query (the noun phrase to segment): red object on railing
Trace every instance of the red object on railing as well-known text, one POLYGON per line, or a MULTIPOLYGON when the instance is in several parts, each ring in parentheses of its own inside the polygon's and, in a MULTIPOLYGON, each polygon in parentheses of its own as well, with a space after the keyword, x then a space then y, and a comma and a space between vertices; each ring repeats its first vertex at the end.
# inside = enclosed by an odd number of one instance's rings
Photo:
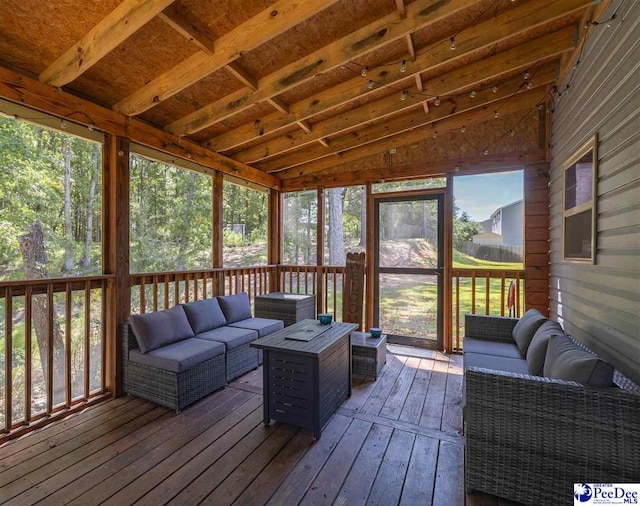
POLYGON ((515 280, 512 280, 509 286, 508 293, 508 297, 507 304, 509 312, 510 317, 515 316, 516 290, 516 284, 515 280))

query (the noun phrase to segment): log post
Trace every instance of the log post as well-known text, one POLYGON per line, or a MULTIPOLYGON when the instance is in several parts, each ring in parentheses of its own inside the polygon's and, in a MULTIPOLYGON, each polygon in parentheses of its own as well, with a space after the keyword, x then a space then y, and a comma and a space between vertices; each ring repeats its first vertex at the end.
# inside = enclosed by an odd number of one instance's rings
MULTIPOLYGON (((268 207, 268 264, 279 266, 282 262, 282 250, 283 246, 282 241, 283 237, 282 206, 282 195, 280 191, 271 189, 269 194, 268 207)), ((280 279, 278 268, 271 272, 269 276, 269 292, 281 292, 280 279)))

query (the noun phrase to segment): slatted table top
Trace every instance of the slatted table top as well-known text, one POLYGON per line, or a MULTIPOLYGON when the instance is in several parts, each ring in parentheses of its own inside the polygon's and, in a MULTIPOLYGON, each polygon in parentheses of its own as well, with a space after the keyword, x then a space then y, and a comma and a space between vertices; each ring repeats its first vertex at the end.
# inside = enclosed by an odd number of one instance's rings
POLYGON ((311 356, 317 356, 337 341, 358 328, 357 324, 351 323, 341 323, 335 322, 330 325, 327 331, 312 340, 307 342, 287 339, 287 337, 309 323, 318 320, 302 320, 302 321, 274 333, 252 342, 250 346, 265 350, 280 351, 284 350, 296 354, 311 356))

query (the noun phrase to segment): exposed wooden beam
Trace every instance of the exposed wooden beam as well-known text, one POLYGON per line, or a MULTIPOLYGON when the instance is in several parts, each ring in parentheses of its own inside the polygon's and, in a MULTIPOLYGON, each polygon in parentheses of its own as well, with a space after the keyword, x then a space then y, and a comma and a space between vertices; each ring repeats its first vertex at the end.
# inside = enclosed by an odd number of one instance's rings
POLYGON ((110 52, 173 2, 173 0, 125 0, 112 11, 77 42, 50 65, 40 74, 39 80, 50 85, 60 87, 74 80, 110 52))
POLYGON ((539 163, 544 161, 544 150, 538 150, 529 152, 510 153, 467 158, 458 158, 422 164, 392 167, 381 167, 363 171, 342 172, 333 174, 315 175, 283 181, 283 191, 299 191, 305 189, 312 189, 320 185, 327 188, 337 187, 374 182, 443 175, 450 173, 469 174, 496 170, 496 171, 520 167, 532 163, 539 163))
POLYGON ((413 43, 412 35, 408 33, 406 37, 408 50, 411 60, 415 62, 416 56, 416 52, 415 47, 413 43))
POLYGON ((214 41, 207 27, 197 19, 179 2, 175 2, 158 14, 159 18, 200 49, 209 54, 213 54, 215 51, 214 41))
POLYGON ((267 100, 267 102, 279 111, 283 113, 284 114, 288 114, 289 112, 289 108, 287 104, 286 104, 281 100, 276 97, 272 97, 267 100))
MULTIPOLYGON (((569 27, 559 31, 533 40, 503 52, 441 75, 424 83, 424 89, 429 90, 430 95, 448 96, 471 86, 478 86, 490 79, 498 79, 519 70, 530 69, 539 63, 553 58, 573 48, 575 44, 575 28, 569 27)), ((312 133, 295 132, 272 139, 267 142, 247 149, 233 155, 234 159, 250 163, 309 144, 320 138, 338 134, 366 123, 392 115, 423 102, 426 98, 414 88, 406 90, 405 100, 400 100, 397 93, 347 112, 339 116, 326 119, 314 124, 312 133)))
MULTIPOLYGON (((281 175, 285 177, 287 173, 295 174, 295 166, 361 146, 366 144, 402 133, 459 114, 478 108, 485 108, 493 103, 526 91, 521 82, 514 82, 501 87, 496 94, 490 89, 481 90, 473 99, 467 95, 454 98, 445 101, 438 107, 432 107, 427 115, 420 109, 415 109, 405 114, 394 116, 383 122, 379 122, 344 134, 339 137, 332 138, 329 147, 323 148, 315 144, 310 145, 304 149, 295 151, 285 156, 276 158, 256 165, 262 170, 270 172, 284 171, 281 175)), ((557 64, 551 64, 537 74, 533 82, 536 87, 544 87, 555 79, 557 75, 557 64)))
POLYGON ((562 84, 570 71, 577 63, 581 50, 586 38, 593 28, 590 23, 593 21, 597 21, 610 4, 612 0, 602 0, 597 5, 593 5, 586 9, 581 19, 579 27, 578 42, 575 51, 564 56, 560 69, 558 83, 562 84))
POLYGON ((215 53, 211 55, 204 51, 199 51, 168 71, 162 74, 143 87, 123 99, 114 106, 114 110, 127 115, 137 115, 178 93, 185 88, 195 83, 238 58, 243 51, 248 51, 261 45, 333 4, 338 0, 280 0, 250 19, 214 41, 215 53))
POLYGON ((140 121, 128 118, 123 115, 47 85, 13 71, 0 67, 0 97, 10 101, 83 124, 88 124, 99 131, 124 137, 132 141, 171 155, 175 157, 195 162, 203 166, 203 172, 212 173, 216 170, 253 182, 265 187, 279 189, 280 181, 273 176, 214 152, 194 142, 169 134, 140 121))
MULTIPOLYGON (((420 50, 414 62, 408 61, 406 72, 401 74, 395 72, 371 71, 372 78, 382 85, 394 85, 400 81, 430 69, 436 69, 440 66, 471 52, 481 50, 535 28, 582 9, 590 4, 590 0, 533 0, 501 14, 497 17, 464 30, 456 36, 457 51, 450 51, 450 39, 445 39, 420 50), (500 30, 495 29, 500 25, 500 30)), ((296 121, 303 120, 350 102, 376 90, 369 90, 363 83, 362 78, 358 76, 291 105, 289 115, 271 114, 261 119, 260 128, 256 129, 254 123, 249 123, 212 139, 206 144, 216 151, 228 151, 263 135, 272 134, 287 127, 296 121)))
POLYGON ((256 79, 245 69, 236 61, 230 63, 226 66, 227 70, 237 79, 250 89, 255 91, 258 86, 256 79))
POLYGON ((407 10, 405 5, 404 0, 395 0, 398 13, 401 19, 405 19, 407 15, 407 10))
POLYGON ((296 124, 303 130, 308 133, 311 133, 312 129, 311 125, 308 122, 304 121, 297 121, 296 124))
POLYGON ((443 132, 459 129, 463 126, 467 126, 492 119, 494 109, 499 108, 501 114, 506 115, 517 112, 530 110, 536 106, 545 94, 545 89, 538 89, 523 93, 510 99, 505 99, 490 106, 476 109, 435 122, 427 127, 419 128, 364 145, 341 153, 341 157, 328 157, 303 164, 289 171, 283 171, 277 175, 282 178, 286 179, 302 177, 323 172, 333 167, 355 161, 368 156, 386 151, 390 149, 422 141, 429 132, 438 131, 443 132))
POLYGON ((197 132, 229 117, 312 79, 318 74, 329 71, 418 29, 434 25, 449 16, 474 5, 481 0, 451 0, 434 4, 432 0, 418 0, 407 7, 407 17, 401 21, 396 11, 314 52, 259 80, 257 91, 252 92, 248 91, 242 99, 224 97, 166 126, 167 131, 181 135, 197 132))

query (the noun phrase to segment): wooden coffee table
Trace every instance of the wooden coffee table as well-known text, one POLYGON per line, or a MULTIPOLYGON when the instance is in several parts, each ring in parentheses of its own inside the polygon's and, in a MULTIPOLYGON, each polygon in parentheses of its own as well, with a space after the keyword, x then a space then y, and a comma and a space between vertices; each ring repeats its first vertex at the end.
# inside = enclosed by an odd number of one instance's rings
POLYGON ((301 328, 307 328, 314 322, 323 329, 316 320, 304 320, 270 335, 252 342, 251 346, 263 350, 264 356, 263 370, 264 420, 265 425, 269 425, 272 420, 283 422, 313 430, 316 439, 320 439, 322 428, 334 412, 351 394, 351 349, 350 334, 357 328, 357 324, 347 323, 332 323, 326 330, 310 341, 291 340, 286 337, 298 334, 301 328))

